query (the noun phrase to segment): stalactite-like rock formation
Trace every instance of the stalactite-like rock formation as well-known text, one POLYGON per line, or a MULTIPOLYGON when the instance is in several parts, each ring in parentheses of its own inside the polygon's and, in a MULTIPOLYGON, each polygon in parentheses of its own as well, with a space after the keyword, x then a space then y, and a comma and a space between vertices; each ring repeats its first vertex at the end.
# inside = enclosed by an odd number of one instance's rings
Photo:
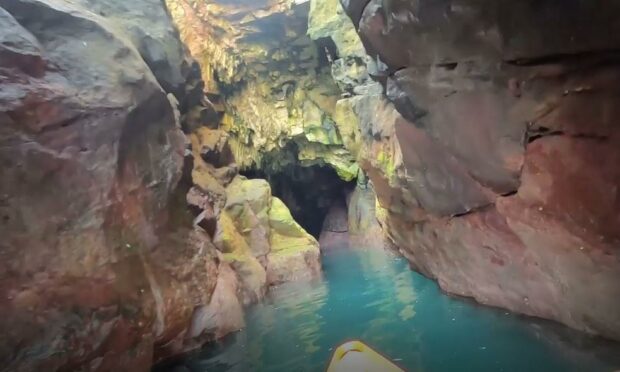
POLYGON ((620 340, 620 200, 618 193, 620 174, 617 162, 620 157, 619 100, 620 62, 618 58, 620 9, 615 1, 594 4, 586 1, 555 2, 467 1, 342 1, 371 59, 370 74, 383 85, 386 97, 357 96, 351 107, 360 124, 363 145, 360 166, 366 170, 387 213, 384 227, 416 269, 436 279, 445 291, 473 298, 480 302, 559 321, 582 330, 620 340))

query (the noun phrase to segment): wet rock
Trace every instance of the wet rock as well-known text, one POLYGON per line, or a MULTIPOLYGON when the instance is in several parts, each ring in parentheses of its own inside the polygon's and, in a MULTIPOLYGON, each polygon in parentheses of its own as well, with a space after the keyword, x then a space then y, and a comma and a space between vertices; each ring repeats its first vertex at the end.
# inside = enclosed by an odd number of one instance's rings
POLYGON ((238 285, 235 272, 225 263, 221 263, 218 269, 218 279, 210 303, 206 306, 196 308, 193 313, 191 326, 187 335, 187 340, 194 340, 205 334, 215 338, 220 338, 232 332, 242 329, 245 325, 243 309, 237 296, 238 285))
POLYGON ((194 343, 211 339, 220 331, 215 330, 211 333, 193 335, 189 336, 191 325, 192 314, 195 309, 217 301, 213 299, 217 292, 217 284, 221 280, 220 276, 222 271, 217 252, 208 235, 200 231, 180 229, 166 236, 156 250, 152 252, 150 256, 144 258, 143 267, 154 299, 156 319, 154 324, 155 338, 154 362, 162 358, 180 353, 193 347, 194 343))
MULTIPOLYGON (((208 91, 226 101, 226 108, 218 126, 228 132, 230 148, 241 170, 259 170, 268 174, 278 174, 290 165, 306 166, 325 165, 333 167, 344 180, 352 180, 358 172, 355 159, 343 145, 342 139, 333 119, 335 104, 341 93, 330 75, 329 60, 337 57, 336 46, 326 35, 331 32, 327 26, 308 30, 309 5, 283 1, 260 5, 236 5, 215 0, 197 3, 192 7, 183 1, 167 0, 171 11, 180 26, 182 37, 201 64, 208 91), (320 40, 315 43, 307 33, 320 40)), ((359 61, 364 52, 352 26, 340 8, 337 20, 332 20, 334 25, 346 20, 348 24, 346 35, 338 32, 331 35, 343 35, 337 42, 349 52, 357 51, 359 61)), ((334 0, 311 11, 321 18, 340 7, 334 0)), ((361 76, 366 70, 359 68, 361 76)))
POLYGON ((371 183, 364 184, 358 184, 356 188, 352 191, 348 199, 347 223, 350 237, 351 246, 361 248, 394 249, 393 244, 388 237, 383 227, 385 223, 385 212, 378 203, 374 189, 371 183))
POLYGON ((280 199, 273 197, 269 214, 269 224, 271 228, 270 240, 271 250, 267 257, 267 281, 271 284, 278 284, 289 281, 309 279, 319 276, 321 272, 319 246, 318 242, 294 221, 288 209, 280 199))
POLYGON ((438 281, 447 292, 473 297, 479 302, 564 322, 571 327, 619 339, 618 298, 618 218, 619 206, 613 193, 620 181, 608 166, 617 158, 618 130, 612 125, 618 93, 618 56, 613 51, 620 43, 617 37, 600 38, 601 34, 617 33, 617 4, 610 2, 593 7, 586 2, 574 2, 564 7, 550 0, 534 4, 422 1, 418 2, 370 0, 342 2, 354 23, 359 22, 359 34, 374 63, 371 74, 385 87, 385 98, 364 96, 365 105, 351 105, 361 128, 360 166, 368 173, 383 211, 382 226, 415 268, 438 281), (595 18, 597 26, 584 33, 578 30, 595 18), (582 304, 600 303, 595 309, 582 304), (588 278, 596 275, 596 285, 588 278))
POLYGON ((261 301, 266 294, 268 285, 265 268, 258 259, 250 254, 241 254, 238 251, 224 256, 225 261, 230 263, 236 274, 240 284, 241 300, 244 305, 250 305, 261 301))

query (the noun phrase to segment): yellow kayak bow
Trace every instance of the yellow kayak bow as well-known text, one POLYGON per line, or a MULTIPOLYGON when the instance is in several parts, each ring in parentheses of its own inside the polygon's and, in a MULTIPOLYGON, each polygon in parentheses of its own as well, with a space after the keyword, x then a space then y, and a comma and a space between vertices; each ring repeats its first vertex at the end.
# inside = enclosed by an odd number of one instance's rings
POLYGON ((397 366, 392 362, 365 344, 356 340, 347 342, 338 347, 334 352, 326 372, 404 372, 404 370, 397 366))

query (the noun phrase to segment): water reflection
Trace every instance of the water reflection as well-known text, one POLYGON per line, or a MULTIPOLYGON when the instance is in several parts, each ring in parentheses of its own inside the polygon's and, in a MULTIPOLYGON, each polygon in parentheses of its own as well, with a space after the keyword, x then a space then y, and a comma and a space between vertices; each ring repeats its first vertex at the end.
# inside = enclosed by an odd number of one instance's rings
POLYGON ((361 339, 409 371, 612 371, 620 366, 618 344, 601 349, 596 342, 575 345, 575 340, 583 336, 567 329, 516 316, 507 312, 480 306, 441 294, 435 283, 409 270, 406 260, 382 252, 358 250, 354 251, 336 251, 323 258, 325 280, 284 285, 274 289, 266 301, 249 309, 246 315, 247 328, 221 342, 189 356, 181 362, 191 371, 288 372, 324 370, 334 347, 349 339, 361 339))

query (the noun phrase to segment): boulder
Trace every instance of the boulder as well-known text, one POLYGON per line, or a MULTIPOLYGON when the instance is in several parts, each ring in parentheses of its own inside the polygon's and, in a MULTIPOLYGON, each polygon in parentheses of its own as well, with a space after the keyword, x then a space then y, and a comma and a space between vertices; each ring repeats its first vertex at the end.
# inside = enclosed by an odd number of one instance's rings
POLYGON ((242 252, 239 251, 223 255, 225 262, 229 263, 238 277, 240 290, 240 295, 243 305, 248 305, 259 302, 263 299, 266 293, 268 284, 265 269, 261 263, 249 252, 242 252))
POLYGON ((267 282, 272 285, 290 281, 311 279, 319 276, 321 271, 319 246, 318 242, 294 221, 288 209, 280 199, 273 197, 269 215, 269 222, 271 229, 270 239, 271 250, 267 257, 267 282))
POLYGON ((254 257, 263 257, 270 251, 268 215, 271 201, 271 189, 267 181, 260 179, 248 180, 238 175, 226 190, 227 194, 227 201, 225 209, 225 213, 229 215, 235 224, 235 228, 243 235, 254 257))
POLYGON ((272 197, 270 185, 263 179, 248 179, 238 175, 226 189, 227 197, 226 205, 218 220, 214 242, 223 255, 223 259, 233 268, 238 277, 242 302, 246 305, 260 301, 264 296, 268 286, 294 280, 309 279, 317 276, 320 271, 318 244, 293 218, 289 210, 279 198, 272 197))

